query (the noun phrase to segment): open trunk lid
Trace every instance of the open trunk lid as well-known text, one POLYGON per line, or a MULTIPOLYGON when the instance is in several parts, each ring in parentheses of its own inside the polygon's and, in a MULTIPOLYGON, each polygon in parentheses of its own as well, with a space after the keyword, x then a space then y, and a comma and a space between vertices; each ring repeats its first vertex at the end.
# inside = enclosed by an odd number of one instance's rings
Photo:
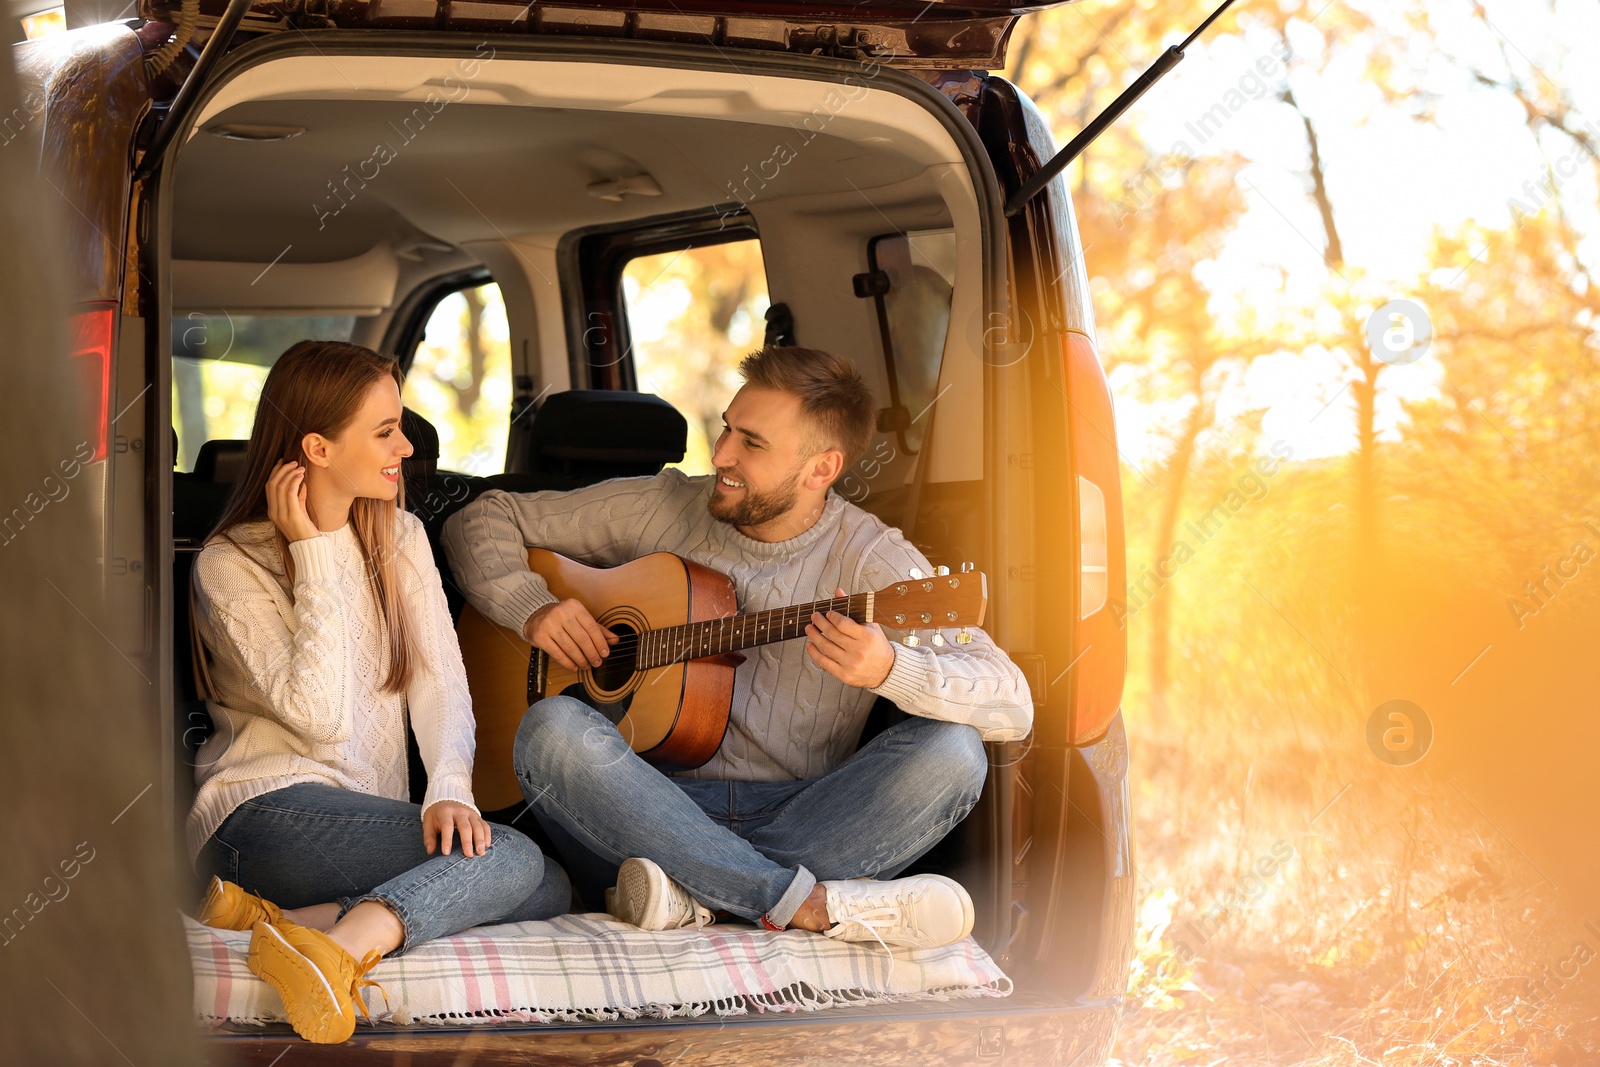
MULTIPOLYGON (((1003 66, 1007 38, 1018 16, 1073 0, 863 0, 850 4, 824 4, 798 0, 660 0, 601 5, 528 2, 524 0, 254 0, 243 24, 248 29, 390 29, 541 34, 683 42, 727 48, 790 52, 851 59, 873 59, 897 67, 996 69, 1003 66)), ((140 0, 140 14, 146 19, 177 23, 182 0, 140 0)), ((200 0, 201 20, 214 23, 226 7, 227 0, 200 0)))

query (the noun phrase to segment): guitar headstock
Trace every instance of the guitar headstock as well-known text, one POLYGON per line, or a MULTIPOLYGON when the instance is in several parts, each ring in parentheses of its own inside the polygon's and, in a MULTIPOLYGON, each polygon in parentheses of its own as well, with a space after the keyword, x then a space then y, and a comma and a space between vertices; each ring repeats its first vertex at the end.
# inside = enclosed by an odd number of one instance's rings
MULTIPOLYGON (((873 618, 882 626, 900 630, 981 626, 984 620, 987 604, 987 582, 984 573, 971 569, 971 564, 964 564, 961 573, 952 574, 948 567, 938 567, 932 576, 924 576, 916 569, 904 580, 892 584, 874 593, 873 618)), ((913 635, 907 638, 908 645, 917 643, 913 635)), ((934 643, 943 644, 942 637, 934 643)))

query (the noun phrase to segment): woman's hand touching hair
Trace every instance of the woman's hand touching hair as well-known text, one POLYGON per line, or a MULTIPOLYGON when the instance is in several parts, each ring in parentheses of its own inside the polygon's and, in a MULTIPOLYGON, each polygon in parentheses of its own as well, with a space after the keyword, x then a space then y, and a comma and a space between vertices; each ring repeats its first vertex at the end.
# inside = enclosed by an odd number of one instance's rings
POLYGON ((307 491, 305 480, 306 470, 301 464, 285 460, 276 465, 268 479, 266 489, 269 518, 290 543, 319 536, 321 532, 310 518, 306 505, 307 491))
POLYGON ((440 800, 429 806, 423 814, 423 835, 425 848, 429 855, 434 855, 437 846, 442 846, 442 855, 450 855, 453 836, 459 836, 462 855, 469 857, 481 856, 491 844, 491 826, 468 805, 452 800, 440 800))

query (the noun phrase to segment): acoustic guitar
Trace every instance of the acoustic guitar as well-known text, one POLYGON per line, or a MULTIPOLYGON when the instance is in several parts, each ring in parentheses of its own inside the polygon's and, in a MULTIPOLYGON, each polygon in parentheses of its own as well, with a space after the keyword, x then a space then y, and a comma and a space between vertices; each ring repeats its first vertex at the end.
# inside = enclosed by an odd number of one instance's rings
MULTIPOLYGON (((512 766, 514 739, 524 714, 533 703, 556 694, 574 695, 607 716, 642 757, 667 771, 698 768, 715 754, 726 732, 739 650, 804 636, 813 612, 837 611, 861 623, 876 622, 891 629, 961 628, 957 642, 970 640, 965 628, 982 624, 987 601, 985 575, 966 569, 954 575, 944 566, 928 577, 917 572, 885 589, 740 615, 731 580, 717 571, 662 551, 614 568, 593 568, 544 549, 529 549, 529 568, 543 577, 554 597, 576 599, 620 639, 599 668, 570 672, 514 630, 496 625, 468 605, 456 624, 476 719, 475 797, 482 810, 499 810, 523 799, 512 766)), ((916 633, 907 633, 906 644, 919 644, 916 633)), ((942 633, 930 640, 942 645, 942 633)))

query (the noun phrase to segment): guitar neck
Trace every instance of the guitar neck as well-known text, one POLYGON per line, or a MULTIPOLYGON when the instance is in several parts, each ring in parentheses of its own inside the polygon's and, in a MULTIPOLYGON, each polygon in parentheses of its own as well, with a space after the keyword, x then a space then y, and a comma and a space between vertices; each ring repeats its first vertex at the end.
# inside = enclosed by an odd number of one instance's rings
POLYGON ((646 670, 674 663, 713 656, 791 639, 803 636, 813 613, 839 612, 859 623, 872 623, 875 593, 869 592, 719 619, 648 630, 639 634, 639 656, 637 669, 646 670))

